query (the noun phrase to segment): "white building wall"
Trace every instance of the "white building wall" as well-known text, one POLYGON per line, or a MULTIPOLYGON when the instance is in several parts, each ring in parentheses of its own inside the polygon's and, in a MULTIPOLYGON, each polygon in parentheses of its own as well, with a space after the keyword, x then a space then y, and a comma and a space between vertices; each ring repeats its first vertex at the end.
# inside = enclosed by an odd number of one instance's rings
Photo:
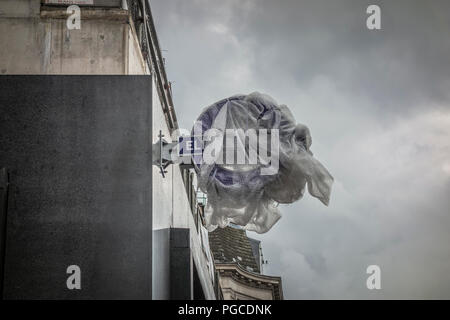
MULTIPOLYGON (((166 170, 165 178, 162 177, 159 168, 153 165, 153 184, 155 187, 153 190, 153 228, 154 230, 173 227, 172 218, 174 211, 174 192, 180 193, 181 192, 185 194, 184 185, 183 183, 177 185, 173 183, 173 175, 174 169, 179 169, 174 166, 169 166, 166 170)), ((153 143, 157 143, 159 132, 161 130, 165 140, 171 142, 169 129, 165 119, 155 83, 154 82, 153 91, 153 128, 152 132, 153 138, 153 143)), ((184 202, 185 207, 188 202, 184 202)))

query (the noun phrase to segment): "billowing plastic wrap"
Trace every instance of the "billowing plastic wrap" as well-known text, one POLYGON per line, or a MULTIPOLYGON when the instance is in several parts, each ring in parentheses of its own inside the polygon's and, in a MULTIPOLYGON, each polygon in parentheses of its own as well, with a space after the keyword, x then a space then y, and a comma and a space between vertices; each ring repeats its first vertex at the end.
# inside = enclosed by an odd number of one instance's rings
POLYGON ((246 229, 260 233, 265 233, 280 219, 281 215, 277 207, 279 203, 291 203, 302 198, 306 187, 311 195, 328 206, 333 178, 324 166, 314 158, 310 148, 312 141, 309 129, 304 125, 296 123, 294 117, 286 105, 278 105, 270 96, 255 92, 248 95, 237 95, 220 101, 206 108, 199 117, 193 130, 194 134, 204 136, 203 148, 205 153, 214 156, 216 161, 197 161, 195 166, 198 176, 200 189, 208 195, 208 201, 205 212, 205 218, 208 230, 212 232, 217 226, 224 227, 231 223, 242 226, 246 229), (250 143, 256 134, 258 144, 250 143), (227 140, 234 131, 234 140, 227 140), (220 139, 208 139, 208 137, 219 137, 223 135, 220 139))

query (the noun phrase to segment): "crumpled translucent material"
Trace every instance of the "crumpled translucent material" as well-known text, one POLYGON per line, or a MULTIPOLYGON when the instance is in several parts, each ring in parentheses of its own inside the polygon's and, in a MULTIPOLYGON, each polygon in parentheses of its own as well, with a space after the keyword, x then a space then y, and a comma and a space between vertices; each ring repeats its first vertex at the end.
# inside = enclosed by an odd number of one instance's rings
MULTIPOLYGON (((308 128, 304 125, 296 123, 294 118, 287 106, 278 104, 268 95, 255 92, 248 95, 236 95, 217 102, 203 110, 194 127, 193 131, 205 133, 210 129, 214 129, 225 134, 225 129, 241 129, 245 132, 249 129, 255 129, 260 137, 260 129, 268 129, 267 150, 271 151, 270 142, 274 135, 274 129, 278 129, 279 141, 279 156, 278 171, 273 174, 262 174, 262 169, 270 167, 267 158, 261 158, 259 154, 263 148, 259 148, 258 163, 250 164, 208 163, 196 163, 195 168, 198 176, 199 188, 208 195, 208 202, 205 211, 205 219, 207 228, 210 232, 218 226, 223 228, 230 223, 241 226, 245 229, 261 233, 267 232, 282 217, 277 207, 279 203, 287 204, 292 203, 302 198, 307 187, 310 194, 320 200, 324 204, 328 206, 333 178, 324 166, 315 158, 310 150, 312 139, 308 128)), ((237 135, 237 145, 241 144, 247 160, 255 150, 249 144, 244 135, 237 135)), ((235 152, 236 148, 229 150, 224 137, 221 147, 221 156, 224 160, 230 152, 235 152)), ((204 141, 204 150, 212 142, 204 141)))

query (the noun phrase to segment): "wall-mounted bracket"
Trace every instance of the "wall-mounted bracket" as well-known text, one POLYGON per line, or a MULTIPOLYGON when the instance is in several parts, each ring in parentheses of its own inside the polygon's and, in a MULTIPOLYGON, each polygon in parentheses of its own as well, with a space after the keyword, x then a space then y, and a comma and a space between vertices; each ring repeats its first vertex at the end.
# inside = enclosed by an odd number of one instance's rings
POLYGON ((161 174, 164 178, 167 171, 165 170, 172 162, 172 152, 177 143, 169 143, 163 139, 164 135, 163 136, 161 129, 158 136, 159 140, 153 144, 152 149, 153 160, 152 164, 158 166, 161 174))
MULTIPOLYGON (((198 154, 199 150, 192 148, 194 138, 190 136, 186 136, 178 137, 178 141, 169 143, 165 140, 161 130, 160 131, 158 136, 159 140, 153 144, 152 149, 153 160, 152 164, 158 166, 163 177, 165 177, 166 169, 170 164, 179 164, 181 169, 191 169, 194 167, 192 157, 198 154), (189 145, 188 147, 187 142, 189 145)), ((200 152, 202 151, 200 148, 200 152)))

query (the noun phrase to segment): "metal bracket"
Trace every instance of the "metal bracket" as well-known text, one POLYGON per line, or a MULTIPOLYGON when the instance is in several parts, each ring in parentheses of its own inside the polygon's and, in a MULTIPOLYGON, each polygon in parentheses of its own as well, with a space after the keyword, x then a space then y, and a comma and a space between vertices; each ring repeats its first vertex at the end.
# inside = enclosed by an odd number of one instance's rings
POLYGON ((172 152, 173 148, 178 144, 176 143, 169 143, 163 139, 164 135, 163 136, 161 129, 158 136, 159 140, 155 143, 154 143, 152 147, 152 151, 153 159, 152 164, 158 166, 161 174, 164 178, 167 172, 165 169, 171 164, 173 164, 172 157, 172 152))

